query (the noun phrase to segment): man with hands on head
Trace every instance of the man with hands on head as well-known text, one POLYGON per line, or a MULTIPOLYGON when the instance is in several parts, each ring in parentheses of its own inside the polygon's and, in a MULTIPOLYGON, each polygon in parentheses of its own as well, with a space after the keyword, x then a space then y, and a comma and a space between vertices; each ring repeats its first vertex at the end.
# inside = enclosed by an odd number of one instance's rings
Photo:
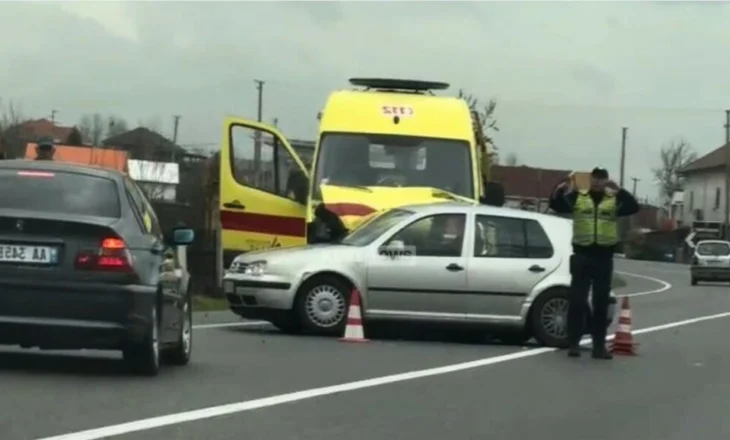
POLYGON ((632 215, 638 212, 639 206, 634 196, 611 180, 606 169, 595 167, 591 173, 590 190, 578 190, 570 177, 556 186, 550 197, 550 208, 558 213, 572 214, 573 224, 573 252, 570 262, 571 281, 567 324, 569 348, 567 353, 571 357, 580 357, 579 343, 583 333, 586 316, 588 296, 592 286, 592 357, 596 359, 613 359, 606 347, 606 339, 609 301, 613 274, 613 256, 618 240, 618 227, 617 218, 632 215))

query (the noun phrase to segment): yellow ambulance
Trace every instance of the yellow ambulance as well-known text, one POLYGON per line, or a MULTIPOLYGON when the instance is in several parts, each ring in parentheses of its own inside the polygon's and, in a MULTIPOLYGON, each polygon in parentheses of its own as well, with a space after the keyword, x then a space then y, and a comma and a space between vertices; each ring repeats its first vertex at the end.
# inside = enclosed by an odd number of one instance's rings
POLYGON ((490 148, 466 102, 461 98, 435 94, 450 87, 447 83, 391 79, 355 78, 350 80, 353 89, 332 91, 320 116, 320 125, 311 168, 307 169, 283 134, 272 126, 240 118, 229 118, 225 121, 220 159, 220 207, 222 262, 226 268, 234 256, 242 252, 273 247, 287 247, 336 239, 380 210, 412 203, 428 203, 448 199, 502 205, 505 197, 501 185, 488 182, 490 148))

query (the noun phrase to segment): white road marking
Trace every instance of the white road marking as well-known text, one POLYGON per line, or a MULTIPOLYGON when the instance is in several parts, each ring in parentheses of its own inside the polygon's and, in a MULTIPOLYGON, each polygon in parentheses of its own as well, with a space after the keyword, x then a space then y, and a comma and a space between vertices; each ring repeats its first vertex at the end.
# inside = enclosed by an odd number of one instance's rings
POLYGON ((241 321, 239 322, 226 322, 220 323, 202 324, 194 325, 193 328, 197 330, 213 329, 217 328, 236 327, 243 327, 258 326, 269 325, 269 323, 265 321, 241 321))
POLYGON ((665 281, 661 280, 657 278, 647 276, 628 272, 620 271, 613 271, 616 273, 632 277, 639 278, 654 282, 662 286, 654 290, 632 293, 621 295, 617 295, 617 297, 624 297, 622 296, 631 297, 649 295, 664 292, 672 288, 671 284, 665 281))
MULTIPOLYGON (((233 414, 324 396, 428 377, 447 374, 507 362, 557 351, 557 349, 546 347, 522 351, 473 361, 361 380, 342 384, 311 389, 247 401, 226 404, 144 419, 71 433, 38 439, 36 440, 95 440, 168 426, 233 414)), ((682 326, 726 317, 730 317, 730 312, 719 313, 632 331, 634 335, 661 331, 682 326)), ((672 288, 671 284, 659 279, 638 274, 616 271, 621 274, 644 279, 658 283, 661 287, 653 290, 628 294, 627 296, 646 295, 663 292, 672 288)), ((258 326, 268 324, 264 321, 244 321, 213 324, 203 324, 193 327, 199 329, 244 326, 258 326)), ((590 345, 590 338, 582 340, 581 345, 590 345)), ((610 335, 607 339, 612 340, 615 335, 610 335)))
MULTIPOLYGON (((216 406, 150 418, 56 436, 43 438, 37 440, 95 440, 189 422, 212 418, 324 396, 434 376, 447 374, 516 360, 556 351, 556 348, 538 348, 494 357, 440 367, 408 372, 362 380, 336 385, 317 388, 252 400, 216 406)), ((632 333, 637 335, 661 331, 706 321, 730 317, 730 312, 698 317, 637 330, 632 333)), ((584 340, 583 346, 590 341, 584 340)))

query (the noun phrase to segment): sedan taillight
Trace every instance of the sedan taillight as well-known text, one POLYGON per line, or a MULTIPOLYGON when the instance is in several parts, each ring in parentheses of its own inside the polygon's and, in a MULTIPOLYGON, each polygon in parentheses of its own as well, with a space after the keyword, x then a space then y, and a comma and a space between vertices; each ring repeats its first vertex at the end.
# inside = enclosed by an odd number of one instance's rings
POLYGON ((81 270, 103 271, 126 272, 132 272, 132 257, 124 241, 118 238, 107 238, 102 241, 98 250, 92 251, 82 251, 77 254, 75 262, 76 269, 81 270))

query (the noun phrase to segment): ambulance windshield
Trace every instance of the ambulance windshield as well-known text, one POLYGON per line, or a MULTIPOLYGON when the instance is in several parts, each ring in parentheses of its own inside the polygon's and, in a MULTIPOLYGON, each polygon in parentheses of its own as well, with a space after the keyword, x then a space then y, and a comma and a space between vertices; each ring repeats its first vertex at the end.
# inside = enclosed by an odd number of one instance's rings
POLYGON ((448 191, 469 198, 474 198, 472 180, 472 166, 469 145, 466 141, 408 136, 349 133, 324 133, 321 139, 314 176, 315 188, 314 197, 320 199, 319 185, 324 184, 345 186, 416 187, 432 187, 448 191))

